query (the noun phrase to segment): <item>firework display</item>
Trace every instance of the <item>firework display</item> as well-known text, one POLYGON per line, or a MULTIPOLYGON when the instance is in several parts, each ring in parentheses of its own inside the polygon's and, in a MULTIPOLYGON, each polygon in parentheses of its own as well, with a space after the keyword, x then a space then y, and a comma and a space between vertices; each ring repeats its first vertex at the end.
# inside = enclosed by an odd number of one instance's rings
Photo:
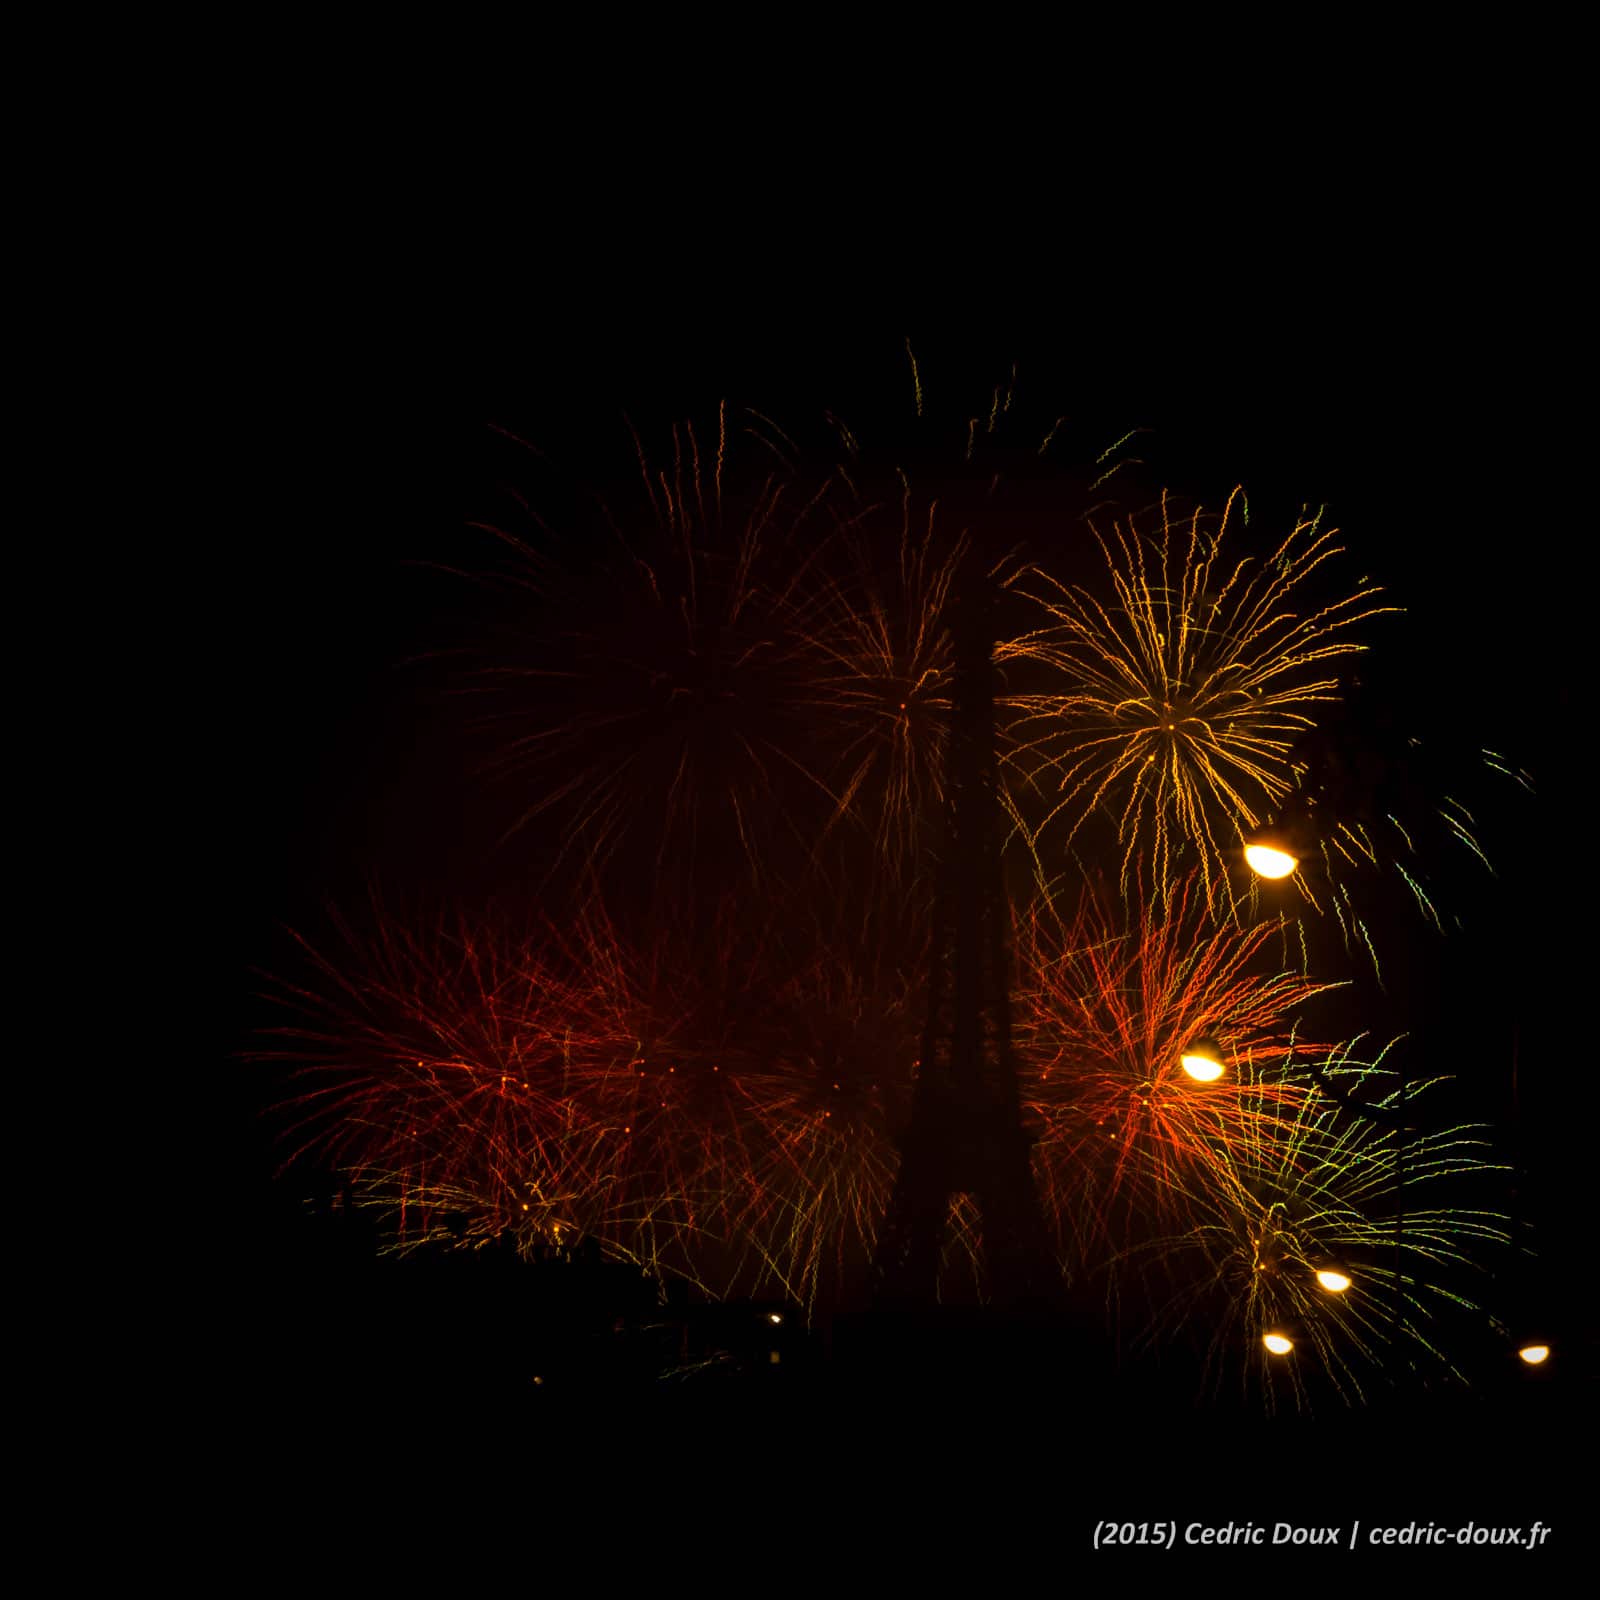
POLYGON ((1019 1031, 1028 1067, 1025 1092, 1040 1131, 1035 1158, 1053 1214, 1074 1233, 1071 1254, 1080 1257, 1106 1236, 1115 1212, 1168 1216, 1202 1178, 1222 1181, 1216 1162, 1258 1132, 1260 1124, 1283 1125, 1297 1117, 1314 1090, 1295 1066, 1327 1048, 1302 1038, 1296 1029, 1309 1002, 1328 988, 1295 972, 1276 971, 1269 957, 1278 931, 1268 924, 1246 929, 1207 921, 1200 884, 1181 884, 1164 914, 1148 906, 1129 924, 1126 907, 1087 890, 1066 922, 1057 903, 1041 901, 1019 925, 1016 946, 1019 1031), (1199 1038, 1215 1040, 1224 1069, 1218 1080, 1201 1086, 1181 1064, 1188 1045, 1199 1038))
POLYGON ((828 1297, 868 1253, 894 1168, 891 1122, 903 1108, 916 1054, 915 971, 894 973, 848 952, 848 937, 765 939, 759 929, 723 922, 698 940, 678 928, 628 942, 594 903, 574 927, 519 939, 453 924, 410 935, 380 911, 372 937, 347 939, 339 959, 314 956, 326 983, 285 997, 302 1015, 272 1053, 297 1065, 297 1092, 287 1106, 301 1137, 327 1151, 353 1178, 363 1202, 384 1212, 394 1251, 509 1237, 526 1256, 585 1237, 600 1241, 608 1255, 718 1295, 772 1291, 807 1305, 828 1297))
MULTIPOLYGON (((374 904, 363 933, 301 944, 309 971, 276 996, 295 1013, 261 1055, 292 1070, 280 1107, 286 1162, 337 1168, 397 1254, 509 1240, 524 1259, 588 1240, 608 1258, 711 1298, 777 1296, 819 1318, 863 1300, 910 1118, 927 1009, 930 911, 947 805, 953 661, 947 622, 962 584, 987 583, 1006 604, 994 649, 996 750, 1011 905, 1011 1018, 1032 1166, 1064 1282, 1136 1322, 1137 1340, 1194 1342, 1210 1389, 1237 1382, 1270 1407, 1360 1401, 1385 1372, 1451 1365, 1440 1309, 1474 1303, 1484 1256, 1508 1243, 1487 1137, 1468 1120, 1425 1126, 1417 1108, 1449 1097, 1329 1020, 1342 973, 1314 973, 1301 916, 1332 917, 1347 949, 1376 961, 1359 875, 1387 865, 1429 922, 1443 924, 1425 869, 1440 839, 1483 853, 1471 812, 1392 756, 1368 774, 1348 669, 1387 607, 1375 582, 1344 578, 1337 533, 1314 514, 1262 539, 1238 490, 1215 516, 1161 500, 1104 526, 1072 505, 1020 561, 975 529, 992 483, 960 512, 901 468, 874 477, 841 426, 846 455, 816 468, 773 422, 723 405, 709 428, 679 423, 653 453, 634 433, 635 480, 627 496, 594 494, 583 534, 492 527, 505 560, 484 572, 502 607, 465 689, 518 805, 513 827, 545 847, 522 917, 462 911, 416 923, 374 904), (1270 823, 1309 842, 1284 895, 1258 895, 1242 848, 1270 823)), ((940 1292, 984 1295, 982 1222, 965 1199, 954 1209, 940 1292)), ((1009 388, 968 432, 966 457, 1011 408, 1009 388)))
POLYGON ((1459 898, 1443 889, 1440 867, 1464 859, 1485 875, 1493 872, 1478 831, 1476 795, 1512 785, 1531 792, 1531 780, 1495 751, 1473 749, 1463 737, 1417 736, 1428 719, 1418 711, 1402 716, 1388 696, 1379 695, 1353 674, 1342 683, 1340 697, 1298 741, 1293 752, 1299 787, 1277 810, 1277 824, 1256 837, 1288 842, 1296 858, 1291 880, 1296 906, 1337 925, 1344 952, 1382 972, 1375 930, 1380 925, 1405 926, 1416 916, 1440 934, 1461 921, 1459 898))
MULTIPOLYGON (((483 665, 463 688, 492 738, 491 768, 523 795, 514 829, 548 829, 579 877, 656 884, 666 905, 679 908, 738 881, 758 892, 766 874, 845 857, 906 882, 918 872, 943 800, 950 665, 946 610, 961 581, 975 577, 973 546, 951 508, 896 469, 870 484, 853 458, 855 442, 845 428, 846 459, 809 474, 788 462, 795 445, 768 418, 722 405, 705 441, 690 422, 673 428, 660 465, 634 434, 637 470, 630 518, 595 496, 588 534, 563 568, 521 533, 489 527, 504 558, 491 573, 518 605, 516 624, 498 629, 483 665)), ((1021 794, 1038 763, 1009 738, 1003 759, 1021 794)), ((1037 645, 1026 633, 999 641, 1000 661, 1034 660, 1037 645)))
POLYGON ((1320 606, 1310 598, 1313 577, 1339 550, 1316 516, 1299 522, 1264 559, 1223 554, 1232 521, 1247 517, 1247 502, 1237 489, 1212 525, 1199 510, 1179 520, 1164 496, 1154 530, 1129 523, 1096 535, 1107 566, 1106 595, 1034 571, 1030 591, 1050 620, 1040 645, 1064 677, 1060 691, 1043 697, 1033 720, 1037 745, 1058 775, 1058 797, 1048 819, 1063 823, 1067 842, 1102 807, 1113 819, 1125 891, 1136 860, 1148 859, 1156 890, 1165 897, 1175 876, 1197 863, 1209 898, 1229 897, 1229 859, 1297 786, 1292 751, 1339 688, 1334 662, 1365 648, 1352 630, 1383 610, 1369 584, 1320 606))
POLYGON ((818 503, 829 487, 803 498, 800 485, 763 462, 732 492, 728 454, 752 445, 749 429, 737 428, 731 442, 725 405, 705 446, 692 424, 672 429, 670 466, 656 469, 639 449, 639 511, 620 522, 603 499, 587 508, 586 532, 562 567, 514 531, 493 529, 509 559, 494 575, 524 606, 518 625, 500 638, 468 688, 495 740, 494 764, 527 796, 513 827, 528 830, 547 824, 581 872, 660 883, 673 902, 683 904, 692 885, 759 877, 788 840, 806 844, 836 804, 822 736, 830 654, 820 636, 825 587, 815 572, 828 531, 818 503))
MULTIPOLYGON (((1510 1238, 1505 1214, 1480 1198, 1483 1181, 1498 1173, 1485 1127, 1464 1123, 1411 1132, 1352 1117, 1328 1096, 1308 1092, 1290 1100, 1249 1089, 1241 1095, 1253 1114, 1240 1119, 1235 1136, 1210 1142, 1205 1161, 1169 1174, 1169 1202, 1185 1224, 1123 1246, 1116 1269, 1142 1275, 1148 1308, 1141 1338, 1153 1342, 1184 1334, 1201 1347, 1208 1384, 1240 1383, 1274 1406, 1305 1408, 1317 1391, 1353 1404, 1397 1370, 1453 1371, 1442 1329, 1450 1313, 1472 1308, 1488 1289, 1481 1253, 1504 1247, 1510 1238)), ((1401 1092, 1381 1053, 1364 1063, 1347 1047, 1329 1053, 1321 1065, 1344 1092, 1369 1095, 1375 1108, 1393 1109, 1401 1092)), ((1436 1081, 1405 1086, 1413 1112, 1443 1086, 1436 1081)))

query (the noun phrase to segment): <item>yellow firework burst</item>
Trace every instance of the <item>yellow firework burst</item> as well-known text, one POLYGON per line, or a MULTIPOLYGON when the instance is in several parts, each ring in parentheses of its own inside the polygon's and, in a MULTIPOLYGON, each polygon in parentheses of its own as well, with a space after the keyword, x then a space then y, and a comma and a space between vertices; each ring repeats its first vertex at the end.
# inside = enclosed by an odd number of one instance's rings
POLYGON ((1350 633, 1355 625, 1385 610, 1369 582, 1324 603, 1313 602, 1313 575, 1339 552, 1335 530, 1321 528, 1320 514, 1301 518, 1267 559, 1224 560, 1223 549, 1232 522, 1249 520, 1245 496, 1236 488, 1219 517, 1177 516, 1163 495, 1158 525, 1148 531, 1132 519, 1096 536, 1105 558, 1110 595, 1063 582, 1035 568, 1022 587, 1048 616, 1034 647, 1061 676, 1057 692, 1034 697, 1026 715, 1030 744, 1044 761, 1038 781, 1055 790, 1054 805, 1034 836, 1062 827, 1067 845, 1097 811, 1110 818, 1122 851, 1124 890, 1137 851, 1153 865, 1160 899, 1185 869, 1198 865, 1211 905, 1230 900, 1227 854, 1296 786, 1292 748, 1339 689, 1333 661, 1366 648, 1350 633))

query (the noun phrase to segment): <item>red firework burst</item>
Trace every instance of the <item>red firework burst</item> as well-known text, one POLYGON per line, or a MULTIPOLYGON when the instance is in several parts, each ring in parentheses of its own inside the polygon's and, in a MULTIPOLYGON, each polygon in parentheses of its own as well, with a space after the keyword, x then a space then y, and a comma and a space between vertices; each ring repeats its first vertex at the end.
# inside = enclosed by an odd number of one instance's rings
POLYGON ((733 881, 732 867, 758 882, 787 846, 805 848, 836 803, 818 733, 828 718, 818 699, 827 656, 817 641, 827 584, 816 572, 828 531, 817 505, 833 486, 806 484, 786 465, 772 425, 730 415, 724 404, 708 440, 687 422, 672 428, 669 466, 654 465, 636 438, 643 497, 617 512, 597 494, 588 526, 551 530, 529 509, 536 527, 531 539, 492 527, 512 560, 497 576, 516 608, 471 684, 494 734, 497 766, 533 786, 515 826, 551 825, 563 857, 612 879, 717 889, 733 881), (758 446, 767 447, 757 471, 743 461, 758 446))
POLYGON ((398 1249, 439 1238, 469 1243, 510 1232, 525 1250, 583 1235, 660 1276, 684 1276, 717 1295, 775 1289, 812 1304, 867 1265, 894 1173, 891 1125, 904 1110, 915 1053, 917 964, 896 971, 867 959, 863 942, 792 935, 779 944, 730 915, 696 938, 680 929, 629 939, 593 904, 579 922, 526 941, 456 924, 409 936, 385 917, 365 940, 348 933, 340 959, 315 956, 320 982, 290 991, 304 1022, 284 1029, 271 1055, 298 1063, 297 1093, 285 1104, 298 1150, 313 1149, 341 1165, 367 1203, 384 1211, 398 1249))
POLYGON ((1293 1062, 1326 1052, 1296 1031, 1303 1007, 1331 986, 1276 966, 1270 959, 1278 929, 1270 923, 1247 929, 1210 923, 1202 886, 1192 880, 1178 887, 1165 913, 1148 903, 1130 926, 1107 894, 1087 891, 1065 921, 1047 901, 1036 906, 1017 927, 1017 1030, 1024 1066, 1024 1101, 1041 1132, 1035 1161, 1048 1209, 1057 1219, 1064 1244, 1079 1253, 1100 1249, 1135 1209, 1171 1221, 1189 1190, 1213 1171, 1225 1186, 1227 1149, 1261 1139, 1266 1124, 1291 1125, 1312 1089, 1288 1078, 1293 1062), (1217 1083, 1197 1083, 1180 1064, 1187 1045, 1205 1035, 1219 1042, 1229 1070, 1217 1083))

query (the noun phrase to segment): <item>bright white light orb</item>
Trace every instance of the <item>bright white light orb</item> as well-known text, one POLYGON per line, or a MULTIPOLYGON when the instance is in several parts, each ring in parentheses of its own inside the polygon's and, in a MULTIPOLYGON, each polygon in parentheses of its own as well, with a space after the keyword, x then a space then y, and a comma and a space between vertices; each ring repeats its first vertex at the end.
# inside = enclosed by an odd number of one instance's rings
POLYGON ((1246 846, 1245 855, 1247 863, 1256 874, 1269 879, 1282 879, 1294 873, 1298 866, 1297 858, 1283 851, 1264 845, 1246 846))
POLYGON ((1202 1082, 1211 1082, 1221 1077, 1225 1069, 1222 1063, 1207 1055, 1185 1053, 1181 1059, 1181 1064, 1185 1072, 1195 1079, 1202 1082))

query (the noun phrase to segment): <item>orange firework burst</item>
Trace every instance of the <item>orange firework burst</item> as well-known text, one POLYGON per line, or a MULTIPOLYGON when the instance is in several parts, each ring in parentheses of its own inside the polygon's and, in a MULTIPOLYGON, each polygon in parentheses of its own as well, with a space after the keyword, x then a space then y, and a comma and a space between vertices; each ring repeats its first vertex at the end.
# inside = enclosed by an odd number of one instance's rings
POLYGON ((1035 744, 1056 775, 1059 796, 1045 825, 1060 819, 1068 844, 1097 809, 1111 816, 1122 855, 1125 894, 1136 853, 1146 854, 1163 899, 1190 864, 1198 868, 1208 904, 1230 899, 1228 856, 1296 785, 1291 749, 1339 689, 1328 663, 1365 647, 1350 635, 1351 627, 1384 611, 1370 583, 1321 606, 1310 600, 1312 576, 1339 551, 1317 516, 1300 521, 1266 560, 1223 564, 1222 546, 1235 508, 1248 518, 1244 495, 1236 489, 1213 527, 1199 511, 1179 522, 1163 496, 1156 532, 1115 524, 1109 537, 1095 530, 1107 564, 1111 600, 1034 569, 1026 589, 1050 618, 1038 645, 1062 676, 1061 692, 1041 697, 1030 718, 1035 744))
POLYGON ((944 742, 948 723, 950 651, 942 615, 966 552, 965 539, 937 540, 931 505, 925 527, 914 527, 912 488, 903 478, 902 523, 894 564, 873 560, 867 542, 850 538, 845 545, 853 571, 832 587, 826 626, 819 639, 827 661, 819 688, 834 716, 838 802, 833 821, 848 817, 860 823, 884 861, 902 866, 917 843, 917 822, 931 816, 943 791, 944 742))
MULTIPOLYGON (((873 845, 879 863, 903 879, 906 866, 919 864, 929 842, 922 827, 938 816, 945 797, 945 750, 949 725, 952 648, 947 626, 950 604, 960 584, 977 579, 976 554, 949 507, 941 513, 938 497, 922 499, 905 473, 896 474, 895 532, 872 526, 887 504, 872 504, 858 495, 835 543, 836 557, 818 642, 827 660, 817 693, 829 730, 831 782, 839 797, 833 823, 850 819, 873 845)), ((1000 638, 994 656, 1002 666, 1033 652, 1029 638, 1000 638)), ((1001 696, 1002 766, 1008 769, 1015 756, 1008 734, 1012 702, 1001 696)), ((1004 560, 982 574, 983 580, 1007 589, 1017 574, 1004 560)))
POLYGON ((1018 924, 1017 1032, 1025 1066, 1023 1097, 1041 1133, 1035 1160, 1049 1211, 1057 1217, 1064 1245, 1081 1252, 1105 1241, 1116 1209, 1172 1216, 1193 1184, 1221 1171, 1230 1146, 1261 1135, 1260 1123, 1292 1121, 1312 1089, 1287 1080, 1292 1063, 1321 1053, 1296 1033, 1300 1009, 1331 986, 1273 967, 1268 958, 1275 931, 1271 924, 1248 929, 1208 923, 1200 883, 1192 879, 1175 887, 1167 911, 1146 904, 1131 928, 1097 894, 1086 893, 1069 923, 1044 903, 1018 924), (1197 1082, 1181 1065, 1185 1050, 1200 1037, 1217 1041, 1227 1070, 1216 1082, 1197 1082))

